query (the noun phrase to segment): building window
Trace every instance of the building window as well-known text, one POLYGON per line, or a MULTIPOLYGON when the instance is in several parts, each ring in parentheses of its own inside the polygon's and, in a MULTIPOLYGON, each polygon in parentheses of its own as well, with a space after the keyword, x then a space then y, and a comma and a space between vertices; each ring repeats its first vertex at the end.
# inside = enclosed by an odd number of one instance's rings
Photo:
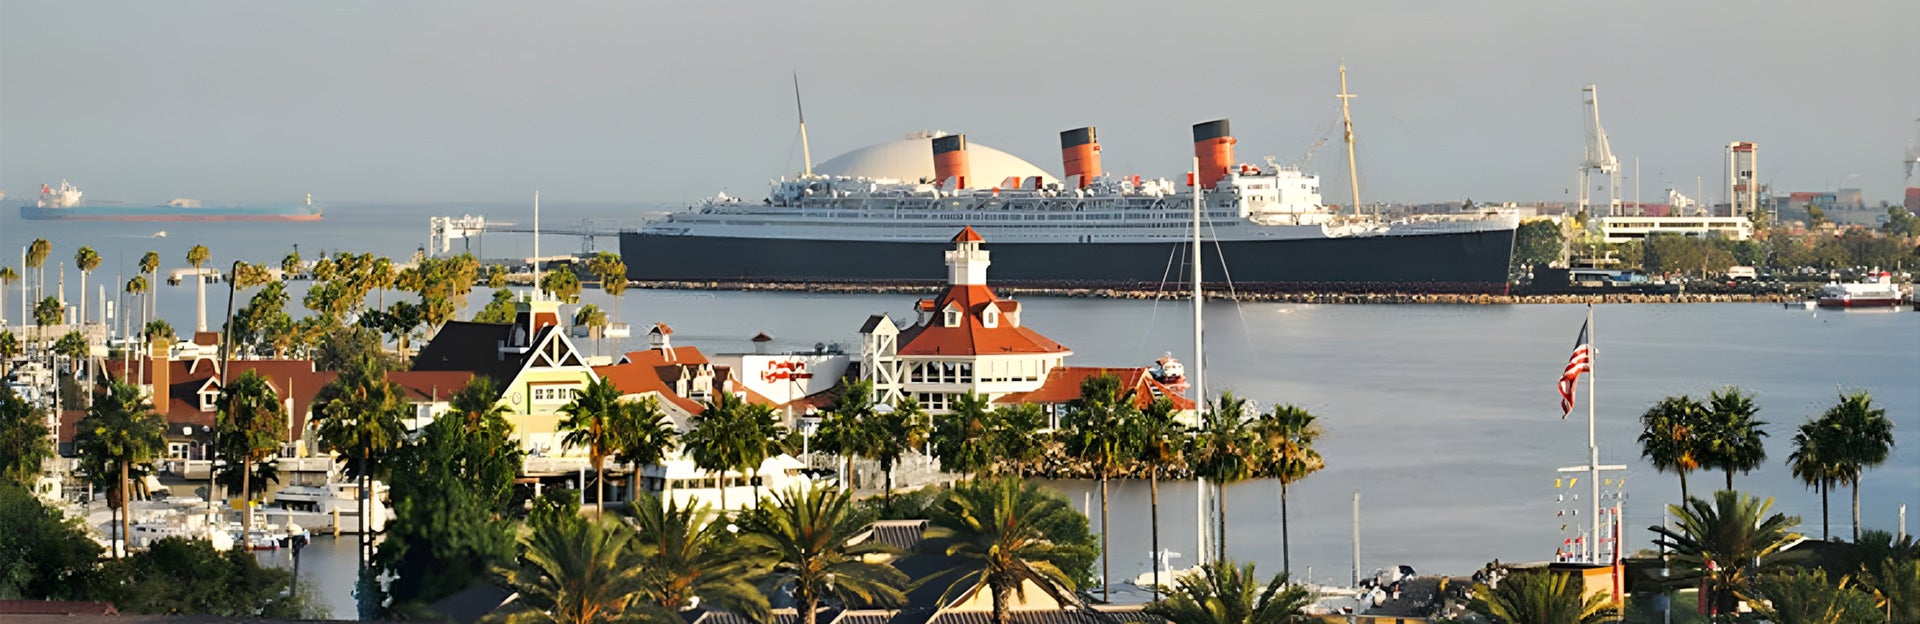
POLYGON ((567 386, 535 386, 531 388, 532 402, 537 403, 568 403, 572 401, 578 396, 579 392, 578 388, 567 386))
POLYGON ((982 321, 984 326, 988 328, 995 328, 998 326, 999 316, 997 308, 993 306, 988 306, 983 310, 982 321))
POLYGON ((955 327, 960 326, 961 314, 958 308, 950 304, 944 311, 944 325, 947 327, 955 327))
POLYGON ((200 410, 204 412, 211 412, 216 410, 218 394, 217 392, 199 392, 200 404, 200 410))

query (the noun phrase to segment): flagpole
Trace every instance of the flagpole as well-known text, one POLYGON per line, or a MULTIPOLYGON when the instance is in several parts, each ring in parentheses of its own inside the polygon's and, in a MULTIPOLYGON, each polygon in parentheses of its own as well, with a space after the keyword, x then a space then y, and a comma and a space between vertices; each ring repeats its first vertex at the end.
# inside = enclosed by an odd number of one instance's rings
MULTIPOLYGON (((1595 368, 1597 346, 1590 346, 1588 357, 1589 399, 1589 459, 1591 496, 1590 500, 1591 512, 1590 519, 1592 530, 1589 534, 1588 545, 1590 551, 1589 562, 1598 564, 1598 543, 1600 535, 1599 515, 1600 471, 1595 422, 1595 394, 1596 377, 1595 368)), ((1596 345, 1593 323, 1593 305, 1588 303, 1588 345, 1596 345)))

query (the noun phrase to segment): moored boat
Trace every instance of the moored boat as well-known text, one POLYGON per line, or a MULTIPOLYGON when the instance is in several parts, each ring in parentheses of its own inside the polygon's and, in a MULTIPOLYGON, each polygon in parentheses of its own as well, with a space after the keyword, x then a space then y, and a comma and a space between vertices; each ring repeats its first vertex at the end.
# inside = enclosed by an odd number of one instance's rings
POLYGON ((1885 307, 1901 305, 1906 298, 1898 285, 1893 283, 1891 273, 1883 271, 1873 277, 1859 282, 1849 283, 1831 283, 1823 286, 1817 301, 1820 307, 1834 308, 1885 307))

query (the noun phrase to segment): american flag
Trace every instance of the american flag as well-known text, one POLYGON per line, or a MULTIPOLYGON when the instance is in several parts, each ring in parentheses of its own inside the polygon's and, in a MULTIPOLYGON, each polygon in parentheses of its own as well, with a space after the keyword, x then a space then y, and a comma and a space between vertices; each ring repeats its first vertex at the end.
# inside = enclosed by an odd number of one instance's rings
POLYGON ((1583 324, 1573 351, 1560 379, 1558 386, 1564 420, 1573 407, 1576 383, 1580 375, 1591 371, 1591 345, 1588 339, 1590 319, 1583 324))

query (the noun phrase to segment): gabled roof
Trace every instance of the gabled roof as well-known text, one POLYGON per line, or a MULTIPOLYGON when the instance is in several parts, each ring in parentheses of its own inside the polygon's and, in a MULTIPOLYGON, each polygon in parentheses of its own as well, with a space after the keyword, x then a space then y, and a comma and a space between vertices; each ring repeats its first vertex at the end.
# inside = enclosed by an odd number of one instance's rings
POLYGON ((1196 406, 1193 400, 1180 395, 1152 377, 1145 368, 1125 368, 1058 366, 1052 369, 1039 387, 1031 391, 1004 395, 994 401, 1000 404, 1063 404, 1080 398, 1081 386, 1086 379, 1108 374, 1116 376, 1120 381, 1121 387, 1135 392, 1137 407, 1144 409, 1158 396, 1165 396, 1171 399, 1177 410, 1193 410, 1196 406))
POLYGON ((497 386, 503 387, 519 373, 524 356, 512 354, 503 358, 499 349, 512 334, 514 325, 505 323, 481 323, 453 321, 443 326, 429 343, 413 358, 413 371, 464 371, 492 377, 497 386))
POLYGON ((941 310, 952 304, 963 313, 958 327, 946 327, 943 319, 937 315, 902 332, 899 356, 927 356, 1071 353, 1070 349, 1024 326, 1016 327, 1008 323, 1000 323, 995 327, 985 327, 980 318, 985 306, 993 305, 1004 311, 1017 309, 1017 301, 1000 301, 990 288, 983 285, 953 285, 937 299, 922 301, 922 310, 941 310))
MULTIPOLYGON (((295 431, 301 430, 320 390, 337 376, 333 371, 315 371, 311 360, 232 360, 228 378, 235 378, 248 371, 257 371, 283 399, 292 398, 292 426, 295 431)), ((214 360, 169 360, 164 363, 168 368, 168 405, 154 407, 171 422, 186 423, 208 426, 212 424, 215 412, 201 411, 199 393, 204 389, 218 391, 219 363, 214 360)), ((104 371, 113 378, 141 377, 140 384, 151 384, 154 374, 151 361, 143 375, 139 363, 108 360, 104 371)))
POLYGON ((957 243, 968 242, 979 243, 986 240, 969 226, 964 226, 962 230, 950 241, 957 243))
MULTIPOLYGON (((710 366, 711 362, 696 346, 665 348, 628 352, 618 364, 593 367, 595 374, 610 381, 624 395, 636 395, 654 392, 690 415, 697 415, 704 411, 704 403, 676 394, 676 383, 685 373, 687 367, 710 366)), ((743 392, 746 402, 771 405, 773 401, 733 381, 731 368, 723 366, 713 366, 715 385, 724 391, 743 392)))
POLYGON ((891 322, 888 316, 884 314, 878 314, 874 315, 870 315, 861 327, 858 333, 863 334, 870 334, 884 322, 891 322))

